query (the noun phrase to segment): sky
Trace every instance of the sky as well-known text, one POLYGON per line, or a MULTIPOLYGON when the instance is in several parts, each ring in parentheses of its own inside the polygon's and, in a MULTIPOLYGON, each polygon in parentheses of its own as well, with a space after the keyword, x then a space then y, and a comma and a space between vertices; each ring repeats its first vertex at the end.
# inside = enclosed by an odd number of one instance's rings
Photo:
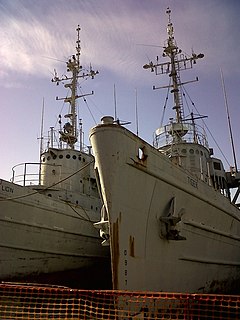
MULTIPOLYGON (((94 91, 94 95, 86 97, 86 103, 81 99, 77 100, 80 116, 83 120, 83 129, 85 133, 85 143, 89 144, 88 136, 90 128, 96 125, 104 115, 116 115, 119 120, 132 122, 126 127, 135 132, 138 128, 139 136, 151 143, 154 131, 160 126, 167 91, 164 89, 152 91, 152 86, 163 86, 169 83, 168 76, 156 76, 148 70, 144 70, 142 66, 162 54, 162 47, 167 38, 166 28, 168 20, 166 9, 170 7, 175 36, 179 48, 191 55, 192 51, 204 54, 204 59, 199 60, 192 70, 183 72, 182 80, 187 81, 199 78, 198 82, 186 85, 185 88, 200 113, 209 116, 205 121, 209 131, 208 135, 210 147, 213 147, 215 156, 222 158, 227 171, 233 162, 220 70, 223 74, 235 145, 237 159, 240 160, 240 145, 238 140, 240 112, 240 74, 239 61, 240 43, 239 39, 240 27, 240 1, 235 0, 50 0, 0 0, 0 97, 1 123, 0 127, 1 149, 0 179, 11 180, 13 165, 25 162, 39 162, 42 105, 44 99, 44 130, 47 132, 51 126, 57 126, 59 113, 68 113, 61 101, 56 101, 56 96, 61 97, 67 96, 63 85, 56 86, 51 80, 55 68, 59 75, 65 74, 65 62, 75 51, 77 33, 76 28, 80 24, 81 54, 81 64, 86 68, 91 64, 99 73, 94 80, 90 79, 80 82, 81 92, 86 93, 94 91), (136 121, 136 100, 138 117, 136 121), (114 97, 114 86, 115 90, 116 104, 114 97)), ((166 123, 172 115, 170 102, 164 119, 166 123)))

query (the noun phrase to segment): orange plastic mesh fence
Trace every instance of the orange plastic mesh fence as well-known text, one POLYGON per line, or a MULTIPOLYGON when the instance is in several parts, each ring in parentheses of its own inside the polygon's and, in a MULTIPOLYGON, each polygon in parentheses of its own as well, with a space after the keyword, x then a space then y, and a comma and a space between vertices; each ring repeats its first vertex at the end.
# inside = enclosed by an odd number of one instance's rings
POLYGON ((121 291, 81 290, 58 287, 49 287, 2 283, 0 286, 0 319, 77 319, 86 320, 130 319, 134 320, 141 319, 177 319, 192 320, 215 319, 240 319, 240 296, 217 295, 195 294, 139 292, 121 291))

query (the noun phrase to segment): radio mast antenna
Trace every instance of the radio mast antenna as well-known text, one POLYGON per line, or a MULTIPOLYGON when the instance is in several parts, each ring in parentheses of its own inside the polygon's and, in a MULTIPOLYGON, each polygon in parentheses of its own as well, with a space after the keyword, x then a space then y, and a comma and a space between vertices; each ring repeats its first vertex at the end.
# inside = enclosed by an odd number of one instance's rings
POLYGON ((238 172, 237 165, 236 155, 235 150, 233 136, 232 132, 232 128, 231 123, 229 110, 227 97, 225 85, 222 69, 220 69, 222 84, 223 91, 225 104, 226 111, 227 115, 229 131, 230 135, 230 139, 232 148, 234 163, 235 167, 235 171, 238 172))
POLYGON ((77 94, 77 90, 78 82, 79 78, 86 78, 90 77, 93 79, 99 72, 92 69, 91 64, 89 69, 85 74, 83 71, 80 62, 81 47, 80 44, 80 30, 79 24, 77 28, 76 54, 71 56, 66 63, 67 68, 67 72, 71 72, 71 75, 65 75, 59 78, 55 70, 54 78, 51 80, 57 84, 61 83, 65 83, 64 86, 65 88, 69 88, 71 92, 71 95, 63 98, 56 97, 56 100, 64 100, 64 102, 68 102, 70 105, 70 113, 66 114, 64 118, 69 118, 69 122, 65 123, 63 130, 59 132, 60 134, 60 140, 67 143, 68 146, 72 149, 74 149, 75 144, 78 140, 77 123, 76 100, 81 97, 84 97, 88 95, 92 95, 94 92, 92 91, 91 93, 79 95, 77 94))
POLYGON ((184 128, 183 123, 184 114, 183 113, 183 101, 181 92, 180 87, 188 83, 198 81, 198 79, 182 82, 180 78, 180 71, 184 70, 191 69, 196 62, 196 60, 204 57, 204 55, 200 53, 198 55, 192 52, 192 56, 188 57, 182 53, 182 50, 178 47, 174 37, 174 31, 173 24, 171 18, 171 11, 168 7, 166 13, 168 16, 168 20, 167 29, 168 39, 166 40, 162 56, 167 58, 170 60, 167 62, 159 62, 159 58, 157 55, 156 64, 151 61, 143 66, 144 69, 149 69, 157 75, 168 74, 171 80, 170 85, 158 87, 153 86, 153 89, 169 88, 173 96, 173 106, 172 108, 175 112, 175 118, 172 124, 172 135, 176 141, 181 140, 184 135, 188 132, 187 128, 184 128))

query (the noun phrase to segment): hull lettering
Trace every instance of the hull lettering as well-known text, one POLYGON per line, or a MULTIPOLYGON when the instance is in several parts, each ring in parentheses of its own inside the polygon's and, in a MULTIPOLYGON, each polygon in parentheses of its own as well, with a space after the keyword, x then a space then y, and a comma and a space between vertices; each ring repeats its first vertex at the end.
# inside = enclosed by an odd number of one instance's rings
POLYGON ((2 185, 2 191, 10 193, 13 193, 14 189, 13 191, 13 188, 10 188, 12 187, 2 185))

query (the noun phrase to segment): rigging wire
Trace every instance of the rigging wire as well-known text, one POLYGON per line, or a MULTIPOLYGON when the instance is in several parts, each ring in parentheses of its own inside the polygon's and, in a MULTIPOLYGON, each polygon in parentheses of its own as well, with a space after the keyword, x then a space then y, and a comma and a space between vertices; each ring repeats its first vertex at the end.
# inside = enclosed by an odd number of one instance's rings
POLYGON ((77 212, 77 210, 75 210, 72 204, 71 204, 67 201, 64 202, 68 205, 69 205, 70 208, 79 216, 80 220, 83 220, 84 221, 93 223, 97 221, 95 220, 91 220, 86 210, 82 207, 81 208, 84 212, 86 215, 88 219, 84 218, 82 215, 77 212))
POLYGON ((55 186, 67 180, 78 173, 83 170, 95 161, 94 160, 93 158, 92 160, 82 167, 73 173, 59 181, 53 184, 52 185, 42 189, 41 192, 37 191, 35 191, 31 193, 26 194, 14 197, 7 198, 1 199, 0 198, 0 202, 3 201, 15 200, 23 198, 37 194, 38 194, 50 189, 55 186))
MULTIPOLYGON (((46 190, 50 189, 60 183, 70 178, 84 169, 92 163, 95 161, 93 160, 92 160, 84 166, 79 169, 72 174, 67 177, 48 187, 41 190, 41 192, 37 191, 16 197, 1 199, 0 200, 1 201, 8 201, 12 200, 12 201, 30 196, 41 193, 46 190)), ((62 200, 79 216, 80 220, 82 220, 88 222, 92 222, 90 223, 96 222, 95 220, 91 220, 86 210, 81 206, 79 206, 85 213, 87 217, 87 219, 82 216, 78 211, 74 209, 73 205, 67 201, 62 200)))
MULTIPOLYGON (((202 121, 205 127, 213 140, 220 152, 227 164, 230 166, 230 164, 228 160, 224 154, 222 150, 214 137, 207 125, 205 121, 202 118, 202 121)), ((185 88, 184 86, 183 89, 185 92, 185 93, 191 102, 192 105, 195 110, 196 110, 197 114, 199 114, 200 116, 200 114, 195 104, 192 100, 185 88)))
POLYGON ((171 78, 169 81, 169 84, 166 97, 165 99, 165 103, 164 104, 162 116, 160 124, 160 127, 164 126, 163 125, 164 118, 167 105, 169 96, 171 82, 171 78))
MULTIPOLYGON (((91 110, 85 97, 83 95, 83 101, 84 101, 91 116, 95 124, 96 126, 97 124, 97 122, 93 115, 92 111, 91 110)), ((79 87, 79 89, 81 93, 82 95, 83 93, 81 89, 81 87, 79 87)))
MULTIPOLYGON (((63 112, 64 107, 65 103, 64 100, 63 100, 61 108, 59 115, 61 115, 63 112)), ((58 122, 59 124, 59 117, 58 117, 55 123, 54 129, 55 127, 56 129, 58 122)), ((68 96, 70 90, 68 89, 66 97, 68 96)), ((70 111, 70 106, 69 109, 70 111)))
MULTIPOLYGON (((86 105, 89 112, 95 124, 96 126, 97 124, 97 122, 93 115, 93 113, 92 113, 88 103, 85 97, 83 97, 83 100, 86 105)), ((66 103, 64 100, 63 100, 61 108, 59 115, 61 115, 63 112, 64 107, 66 103)), ((84 95, 83 91, 81 89, 81 85, 82 84, 78 83, 78 90, 82 93, 80 94, 84 95)), ((55 123, 54 128, 56 128, 59 123, 59 116, 55 123)), ((95 103, 95 107, 101 114, 102 115, 103 115, 102 111, 100 111, 97 107, 95 103)), ((82 83, 88 79, 86 78, 85 78, 80 82, 82 83)), ((70 90, 68 89, 66 97, 69 95, 70 90)), ((69 109, 68 114, 70 111, 70 107, 69 105, 69 109)), ((78 108, 79 110, 79 105, 77 106, 78 108)), ((56 137, 55 140, 57 141, 56 137)))
POLYGON ((232 148, 233 156, 234 163, 236 172, 238 172, 237 165, 237 163, 235 149, 233 137, 231 122, 230 117, 229 109, 228 105, 228 101, 226 92, 225 83, 223 75, 222 69, 220 69, 222 84, 224 97, 225 105, 227 116, 229 130, 230 136, 230 140, 232 148))
POLYGON ((182 95, 184 99, 186 105, 189 113, 190 115, 191 112, 188 101, 186 98, 185 92, 184 91, 185 89, 182 85, 182 95))

